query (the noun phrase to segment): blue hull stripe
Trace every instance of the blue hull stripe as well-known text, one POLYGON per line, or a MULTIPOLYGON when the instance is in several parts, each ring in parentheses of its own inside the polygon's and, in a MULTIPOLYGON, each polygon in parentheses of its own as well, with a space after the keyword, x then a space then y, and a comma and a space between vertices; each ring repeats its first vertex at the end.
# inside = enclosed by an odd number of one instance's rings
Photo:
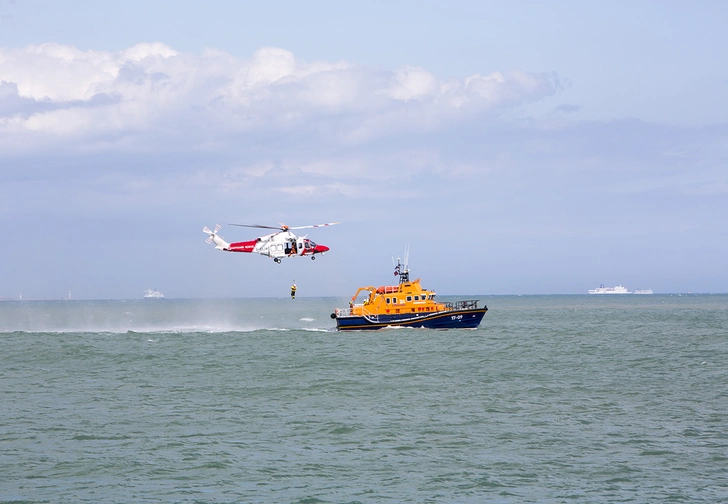
POLYGON ((479 309, 461 310, 424 314, 412 316, 414 314, 380 315, 375 319, 357 316, 336 317, 337 330, 363 330, 380 329, 392 326, 403 327, 412 327, 438 329, 477 328, 488 308, 477 308, 479 309))

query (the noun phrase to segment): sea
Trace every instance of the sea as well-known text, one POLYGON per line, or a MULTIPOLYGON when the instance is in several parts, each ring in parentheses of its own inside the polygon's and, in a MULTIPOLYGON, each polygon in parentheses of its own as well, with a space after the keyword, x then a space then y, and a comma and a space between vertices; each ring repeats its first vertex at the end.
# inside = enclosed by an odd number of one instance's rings
MULTIPOLYGON (((84 301, 3 301, 0 310, 0 502, 9 503, 705 503, 728 503, 728 295, 648 295, 592 296, 477 296, 489 309, 479 329, 470 330, 387 329, 369 332, 337 332, 330 315, 336 307, 347 307, 347 298, 179 299, 84 301)), ((454 296, 444 300, 472 299, 476 296, 454 296)))

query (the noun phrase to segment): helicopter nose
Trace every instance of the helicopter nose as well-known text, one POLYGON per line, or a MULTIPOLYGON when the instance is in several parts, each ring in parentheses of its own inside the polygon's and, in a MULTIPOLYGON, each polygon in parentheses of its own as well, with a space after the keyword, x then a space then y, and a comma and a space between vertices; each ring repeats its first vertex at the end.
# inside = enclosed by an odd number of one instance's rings
POLYGON ((316 252, 321 253, 323 253, 329 251, 329 247, 328 247, 324 245, 317 245, 317 249, 316 252))

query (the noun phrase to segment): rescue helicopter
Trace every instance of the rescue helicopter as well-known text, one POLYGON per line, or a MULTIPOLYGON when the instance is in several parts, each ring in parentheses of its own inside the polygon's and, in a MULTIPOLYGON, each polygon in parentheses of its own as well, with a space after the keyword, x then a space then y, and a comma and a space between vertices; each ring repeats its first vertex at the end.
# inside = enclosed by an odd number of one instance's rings
POLYGON ((214 231, 205 226, 202 231, 208 235, 206 242, 210 244, 214 244, 216 249, 224 251, 254 253, 273 258, 276 263, 280 263, 283 258, 300 256, 315 259, 317 254, 323 254, 330 250, 327 246, 318 244, 307 238, 307 235, 297 236, 290 230, 324 227, 339 224, 338 222, 329 223, 306 226, 291 227, 286 225, 274 226, 238 224, 229 224, 235 226, 276 230, 276 232, 247 241, 228 243, 218 233, 222 226, 216 225, 214 231))

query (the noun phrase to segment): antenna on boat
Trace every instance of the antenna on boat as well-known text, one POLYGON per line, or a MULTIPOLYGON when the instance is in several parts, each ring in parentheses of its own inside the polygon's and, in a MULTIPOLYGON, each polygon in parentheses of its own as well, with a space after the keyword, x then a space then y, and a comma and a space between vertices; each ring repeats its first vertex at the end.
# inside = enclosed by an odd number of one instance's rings
MULTIPOLYGON (((405 283, 409 281, 408 257, 409 257, 409 244, 407 243, 405 247, 404 262, 403 266, 399 257, 397 260, 395 267, 394 275, 399 277, 399 283, 405 283)), ((393 263, 394 265, 394 258, 392 258, 393 263)))

